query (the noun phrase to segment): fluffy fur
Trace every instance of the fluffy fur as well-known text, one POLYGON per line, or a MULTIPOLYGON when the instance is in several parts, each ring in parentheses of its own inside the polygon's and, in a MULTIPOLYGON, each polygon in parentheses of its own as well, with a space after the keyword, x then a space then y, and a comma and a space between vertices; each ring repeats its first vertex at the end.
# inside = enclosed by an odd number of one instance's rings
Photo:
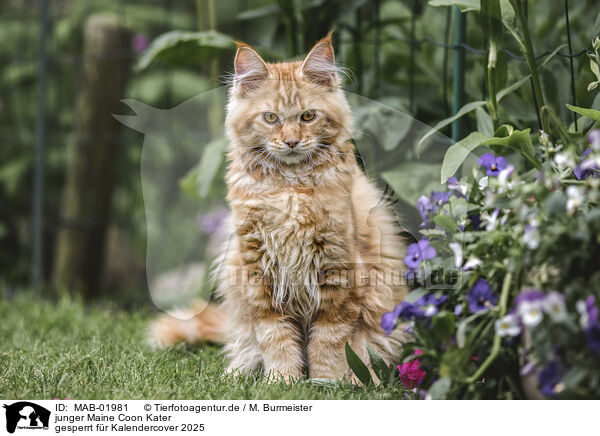
MULTIPOLYGON (((228 201, 232 211, 231 236, 216 267, 218 293, 221 297, 222 334, 231 372, 262 369, 274 378, 295 379, 303 376, 338 379, 350 375, 344 349, 346 342, 367 362, 366 343, 375 348, 387 362, 397 357, 402 339, 401 329, 386 337, 380 326, 381 315, 404 299, 407 289, 400 284, 404 246, 392 212, 379 190, 365 176, 357 165, 351 140, 353 127, 352 115, 341 87, 330 35, 317 43, 302 62, 268 64, 249 46, 239 43, 235 61, 235 73, 227 108, 226 133, 230 143, 227 175, 228 201)), ((185 324, 164 319, 153 326, 159 343, 168 344, 175 338, 212 339, 198 335, 173 333, 179 327, 182 332, 185 324)))

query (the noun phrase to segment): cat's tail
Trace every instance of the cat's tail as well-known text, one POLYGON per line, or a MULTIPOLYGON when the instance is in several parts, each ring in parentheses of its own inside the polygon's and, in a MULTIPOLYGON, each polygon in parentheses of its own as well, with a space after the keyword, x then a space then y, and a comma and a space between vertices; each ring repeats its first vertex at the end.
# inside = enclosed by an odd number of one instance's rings
POLYGON ((160 347, 164 347, 171 346, 179 342, 184 342, 190 344, 207 342, 216 343, 223 343, 223 337, 224 327, 226 320, 226 313, 218 304, 201 301, 195 304, 192 308, 180 311, 172 315, 164 314, 159 317, 150 325, 149 332, 149 341, 153 346, 160 347))

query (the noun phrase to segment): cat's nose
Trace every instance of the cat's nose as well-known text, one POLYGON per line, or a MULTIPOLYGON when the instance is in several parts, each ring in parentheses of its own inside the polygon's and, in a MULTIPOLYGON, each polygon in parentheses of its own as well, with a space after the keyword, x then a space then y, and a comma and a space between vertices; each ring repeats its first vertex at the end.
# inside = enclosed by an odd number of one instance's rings
POLYGON ((286 140, 284 141, 287 146, 292 149, 296 147, 299 142, 298 140, 286 140))

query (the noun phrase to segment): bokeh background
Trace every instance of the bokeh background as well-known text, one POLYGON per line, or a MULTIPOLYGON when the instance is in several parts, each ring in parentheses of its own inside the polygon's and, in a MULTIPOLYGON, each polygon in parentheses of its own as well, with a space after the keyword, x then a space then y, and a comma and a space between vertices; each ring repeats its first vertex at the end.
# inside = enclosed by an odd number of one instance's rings
MULTIPOLYGON (((361 132, 365 132, 361 154, 392 192, 395 186, 400 201, 410 209, 439 173, 439 161, 449 145, 484 122, 475 112, 442 130, 447 137, 430 142, 417 159, 417 142, 427 129, 457 112, 466 103, 486 99, 485 71, 487 42, 472 10, 478 8, 479 1, 355 0, 306 0, 274 1, 230 0, 135 1, 97 0, 7 0, 0 3, 0 286, 7 296, 30 288, 45 294, 76 293, 91 298, 106 297, 126 305, 147 301, 146 246, 146 217, 139 172, 144 135, 117 122, 110 114, 134 114, 121 99, 133 99, 159 109, 170 109, 202 93, 222 86, 233 69, 234 40, 247 42, 272 62, 301 56, 333 27, 337 61, 350 70, 346 90, 385 104, 356 115, 361 132), (385 106, 410 115, 398 123, 385 106), (376 150, 384 150, 391 159, 377 159, 376 150)), ((564 104, 576 102, 578 106, 600 108, 585 88, 593 79, 586 51, 600 29, 600 11, 596 0, 546 1, 529 1, 528 14, 535 50, 541 61, 550 58, 541 76, 547 103, 567 122, 575 120, 564 104)), ((183 176, 169 177, 172 196, 197 197, 210 206, 212 197, 222 195, 224 162, 219 152, 200 163, 193 150, 169 156, 171 168, 183 176), (207 168, 213 170, 206 181, 207 168)), ((503 98, 501 118, 520 128, 540 128, 529 82, 503 98)), ((512 41, 506 38, 498 89, 506 87, 527 75, 527 65, 512 41)), ((225 213, 216 202, 195 219, 208 245, 225 213)), ((214 99, 215 110, 199 114, 198 124, 208 129, 222 129, 220 118, 210 115, 222 112, 222 101, 214 99)), ((177 225, 177 216, 171 216, 167 225, 177 225)))

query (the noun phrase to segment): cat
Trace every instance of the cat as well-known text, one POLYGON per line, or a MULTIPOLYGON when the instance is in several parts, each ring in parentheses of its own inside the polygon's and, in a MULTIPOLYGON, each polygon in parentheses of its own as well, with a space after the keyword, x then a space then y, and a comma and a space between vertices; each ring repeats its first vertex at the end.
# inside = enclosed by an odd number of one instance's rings
POLYGON ((346 342, 367 363, 366 343, 390 363, 399 357, 403 340, 402 328, 387 337, 381 327, 381 316, 403 300, 407 292, 406 286, 397 280, 390 282, 390 273, 398 277, 402 271, 405 248, 395 216, 379 189, 367 178, 358 165, 352 140, 353 123, 352 114, 341 85, 341 69, 336 65, 331 33, 313 47, 302 62, 266 63, 250 45, 238 43, 225 123, 226 135, 230 143, 226 176, 231 217, 231 238, 217 263, 217 292, 222 301, 218 306, 212 303, 191 320, 181 321, 165 316, 152 326, 154 341, 167 346, 179 340, 224 342, 230 372, 239 373, 263 369, 270 380, 294 381, 302 377, 336 379, 352 377, 344 354, 346 342))

